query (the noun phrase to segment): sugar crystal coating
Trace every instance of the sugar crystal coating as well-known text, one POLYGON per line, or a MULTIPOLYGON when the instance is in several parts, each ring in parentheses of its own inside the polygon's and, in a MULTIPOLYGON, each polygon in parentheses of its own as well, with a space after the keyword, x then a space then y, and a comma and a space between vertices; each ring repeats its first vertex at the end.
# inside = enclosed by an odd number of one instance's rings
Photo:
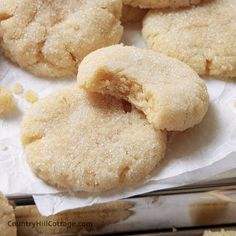
POLYGON ((236 77, 236 0, 212 0, 210 1, 206 1, 195 7, 177 11, 173 10, 167 10, 163 11, 151 10, 144 19, 142 32, 149 48, 161 53, 177 58, 191 66, 193 69, 201 75, 213 75, 223 77, 236 77))
POLYGON ((100 192, 126 185, 131 185, 140 181, 144 181, 145 177, 155 168, 164 156, 166 144, 166 136, 165 132, 157 131, 147 122, 144 115, 134 108, 130 113, 124 111, 122 102, 113 97, 96 94, 88 94, 82 90, 74 87, 69 87, 60 90, 35 103, 25 116, 23 121, 21 134, 26 154, 27 160, 32 170, 47 183, 74 191, 100 192))
POLYGON ((205 231, 203 235, 204 236, 234 236, 236 235, 236 231, 228 231, 223 230, 215 232, 209 231, 205 231))
MULTIPOLYGON (((76 73, 78 65, 85 55, 99 48, 118 43, 122 36, 123 28, 120 24, 120 21, 122 4, 121 0, 53 0, 49 1, 45 0, 16 0, 16 6, 12 14, 4 20, 0 21, 0 37, 2 37, 1 47, 5 55, 25 69, 39 76, 52 77, 59 77, 73 75, 76 73)), ((0 5, 0 12, 5 10, 3 10, 0 5)))

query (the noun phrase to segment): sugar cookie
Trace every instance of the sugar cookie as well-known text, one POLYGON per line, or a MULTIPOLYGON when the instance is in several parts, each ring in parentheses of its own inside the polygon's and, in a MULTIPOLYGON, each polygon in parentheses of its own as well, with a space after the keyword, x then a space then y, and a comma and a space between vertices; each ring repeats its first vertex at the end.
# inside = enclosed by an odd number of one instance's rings
POLYGON ((169 131, 182 131, 195 125, 201 122, 208 109, 208 95, 207 88, 203 80, 187 65, 175 59, 149 50, 136 48, 131 46, 127 47, 117 45, 97 50, 87 56, 82 62, 79 68, 78 77, 78 82, 81 87, 90 91, 113 95, 123 99, 127 100, 145 113, 149 122, 153 124, 156 129, 165 129, 169 131))
POLYGON ((87 54, 99 48, 118 43, 123 35, 123 28, 120 24, 120 20, 122 7, 122 0, 53 0, 49 1, 43 0, 18 0, 12 17, 10 15, 8 19, 1 21, 0 26, 1 30, 0 35, 2 39, 1 47, 5 55, 25 69, 38 76, 53 77, 59 77, 73 75, 76 73, 78 64, 87 54))
POLYGON ((165 152, 166 142, 166 136, 165 132, 155 131, 145 118, 145 116, 134 108, 131 112, 125 112, 123 108, 122 102, 113 97, 96 94, 88 94, 75 86, 75 88, 70 87, 62 89, 41 100, 34 104, 25 117, 22 126, 22 141, 25 147, 27 161, 34 172, 47 183, 74 191, 100 192, 112 189, 120 186, 131 185, 139 181, 143 181, 148 174, 155 168, 163 157, 165 152))
POLYGON ((211 75, 223 77, 236 77, 236 0, 212 0, 198 6, 187 9, 176 11, 171 10, 161 11, 151 10, 146 16, 143 23, 143 35, 147 43, 148 47, 154 50, 176 58, 188 64, 197 72, 201 75, 211 75))

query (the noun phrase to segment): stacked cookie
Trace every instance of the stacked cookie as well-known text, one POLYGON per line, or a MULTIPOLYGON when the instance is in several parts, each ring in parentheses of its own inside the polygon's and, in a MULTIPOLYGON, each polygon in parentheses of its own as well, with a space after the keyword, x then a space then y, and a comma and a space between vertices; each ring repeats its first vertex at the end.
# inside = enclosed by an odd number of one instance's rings
POLYGON ((78 81, 79 87, 70 87, 62 89, 36 103, 25 116, 22 126, 22 141, 24 145, 28 162, 34 172, 47 183, 73 191, 101 192, 116 188, 134 185, 144 181, 159 164, 165 155, 166 145, 166 131, 183 131, 201 122, 208 108, 208 96, 207 89, 204 83, 192 69, 180 61, 149 50, 141 49, 119 45, 115 45, 95 51, 87 56, 79 66, 78 75, 78 81))

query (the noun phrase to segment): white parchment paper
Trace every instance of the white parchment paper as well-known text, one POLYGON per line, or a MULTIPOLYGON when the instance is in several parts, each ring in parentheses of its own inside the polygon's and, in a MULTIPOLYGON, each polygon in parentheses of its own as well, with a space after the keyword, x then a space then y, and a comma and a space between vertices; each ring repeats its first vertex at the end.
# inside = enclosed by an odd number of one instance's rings
MULTIPOLYGON (((160 166, 150 177, 145 183, 132 189, 121 189, 109 192, 99 195, 95 195, 84 193, 78 193, 73 196, 63 193, 59 193, 58 189, 48 186, 39 179, 31 172, 24 159, 24 153, 19 139, 20 125, 24 112, 31 106, 21 95, 14 95, 17 102, 18 109, 13 116, 5 119, 0 119, 0 191, 8 195, 16 195, 33 194, 36 203, 40 211, 44 215, 51 215, 66 210, 123 198, 151 191, 197 182, 236 168, 236 81, 230 81, 226 82, 212 78, 205 78, 209 90, 210 98, 210 105, 208 113, 202 123, 194 128, 184 132, 174 133, 170 133, 167 154, 165 159, 160 166)), ((0 84, 9 88, 13 88, 17 82, 22 84, 25 90, 32 90, 36 92, 39 97, 43 97, 53 91, 70 83, 76 83, 75 79, 65 80, 46 80, 37 78, 14 65, 0 55, 0 84)), ((135 45, 139 47, 145 47, 140 31, 140 26, 137 24, 128 24, 123 39, 123 43, 127 45, 135 45)))

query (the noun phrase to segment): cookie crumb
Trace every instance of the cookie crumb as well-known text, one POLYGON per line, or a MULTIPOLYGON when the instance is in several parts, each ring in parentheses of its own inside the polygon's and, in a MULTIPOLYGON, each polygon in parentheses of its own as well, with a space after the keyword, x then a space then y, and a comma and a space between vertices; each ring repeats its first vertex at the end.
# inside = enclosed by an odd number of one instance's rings
POLYGON ((31 90, 29 90, 25 92, 24 97, 27 102, 34 103, 37 101, 38 101, 38 97, 36 93, 31 90))
POLYGON ((24 89, 22 85, 23 84, 17 83, 16 83, 14 88, 13 91, 14 93, 18 95, 23 93, 24 89))
POLYGON ((15 107, 15 103, 14 98, 12 93, 8 88, 0 86, 0 115, 5 115, 10 113, 15 107))

